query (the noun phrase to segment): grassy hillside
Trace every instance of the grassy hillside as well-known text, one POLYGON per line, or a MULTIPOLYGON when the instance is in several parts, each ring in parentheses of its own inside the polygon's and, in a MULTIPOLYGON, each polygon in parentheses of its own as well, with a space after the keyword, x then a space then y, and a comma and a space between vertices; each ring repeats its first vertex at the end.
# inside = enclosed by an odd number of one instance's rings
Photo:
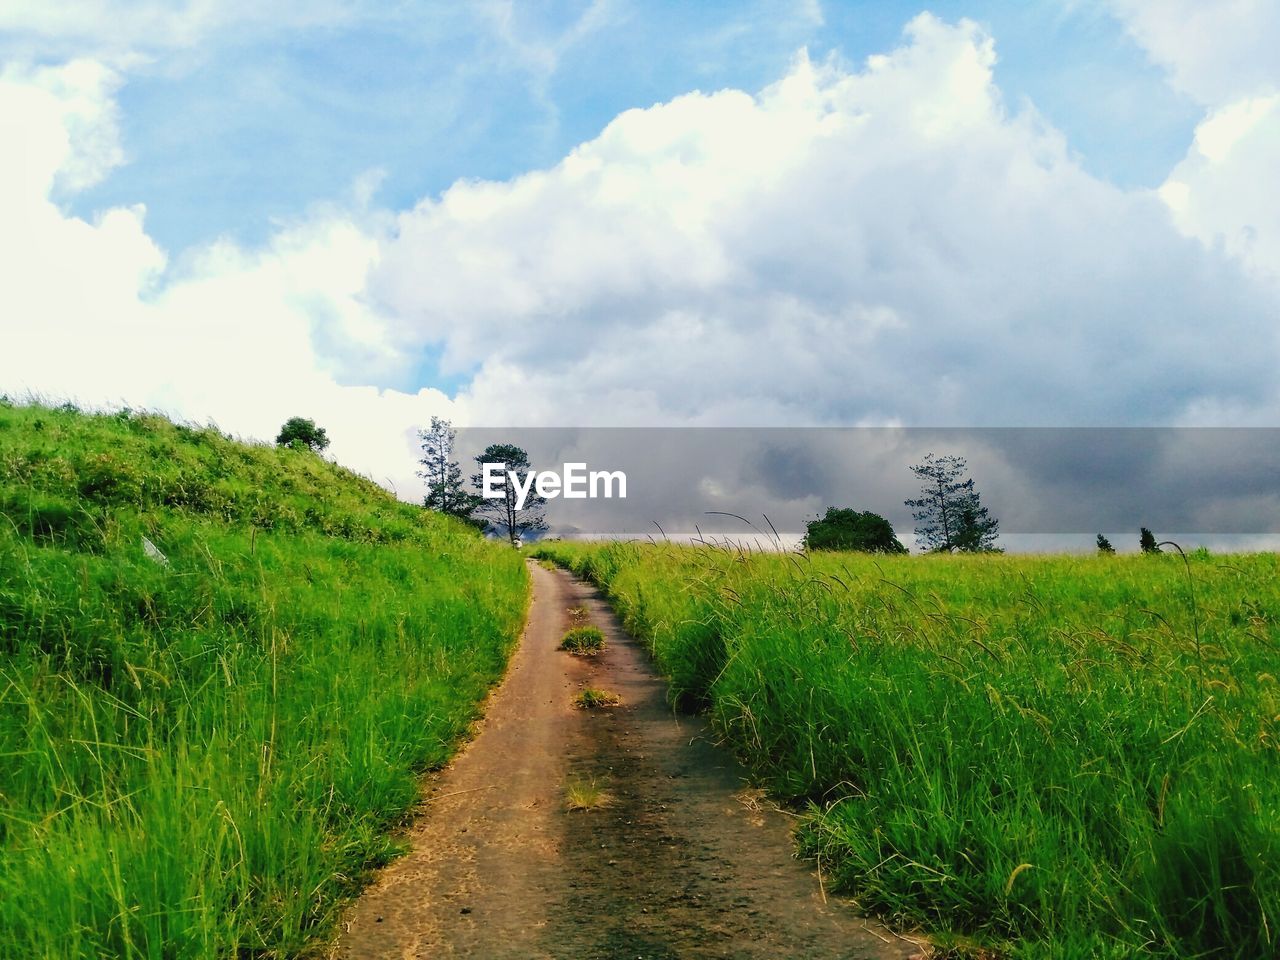
POLYGON ((380 488, 309 453, 236 443, 211 429, 190 429, 147 414, 96 415, 0 402, 0 956, 20 958, 284 956, 331 927, 338 902, 368 868, 394 852, 387 834, 416 800, 416 773, 446 760, 489 685, 499 676, 524 618, 527 575, 514 551, 493 548, 459 525, 397 502, 380 488), (165 555, 148 557, 144 536, 165 555))
POLYGON ((1274 555, 1207 557, 1003 557, 742 556, 719 550, 624 544, 552 544, 539 552, 601 582, 633 630, 648 641, 677 698, 708 705, 718 726, 775 793, 808 806, 801 841, 827 878, 882 915, 941 934, 940 941, 989 947, 1026 958, 1253 958, 1280 954, 1280 560, 1274 555))

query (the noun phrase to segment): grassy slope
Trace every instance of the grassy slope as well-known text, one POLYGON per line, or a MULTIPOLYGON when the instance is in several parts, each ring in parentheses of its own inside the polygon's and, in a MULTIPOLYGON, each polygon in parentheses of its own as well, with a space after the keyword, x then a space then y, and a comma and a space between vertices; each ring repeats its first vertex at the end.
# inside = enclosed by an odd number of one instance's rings
POLYGON ((395 852, 387 833, 416 801, 416 773, 444 762, 502 668, 523 620, 527 578, 515 551, 493 549, 463 527, 396 501, 375 485, 306 452, 249 446, 152 416, 97 416, 3 403, 0 417, 0 956, 25 958, 275 956, 289 954, 331 927, 337 905, 366 869, 395 852), (145 556, 144 534, 167 555, 167 567, 145 556))
POLYGON ((541 552, 602 583, 632 628, 648 640, 677 697, 708 704, 719 727, 778 795, 810 805, 801 841, 827 874, 881 915, 941 933, 941 941, 994 946, 1025 958, 1277 956, 1280 925, 1280 561, 1275 555, 1191 559, 1189 572, 1179 557, 949 557, 881 559, 831 554, 802 559, 661 546, 548 544, 541 552))

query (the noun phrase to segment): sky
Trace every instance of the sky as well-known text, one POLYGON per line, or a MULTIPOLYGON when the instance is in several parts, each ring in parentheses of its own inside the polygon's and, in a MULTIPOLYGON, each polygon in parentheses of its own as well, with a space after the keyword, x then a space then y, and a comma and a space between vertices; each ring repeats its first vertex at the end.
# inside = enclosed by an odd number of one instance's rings
POLYGON ((268 441, 289 415, 312 416, 328 430, 336 459, 415 499, 416 428, 441 415, 461 426, 1277 426, 1280 286, 1280 5, 1271 0, 943 0, 930 6, 828 0, 439 2, 11 2, 0 6, 0 393, 153 409, 268 441))

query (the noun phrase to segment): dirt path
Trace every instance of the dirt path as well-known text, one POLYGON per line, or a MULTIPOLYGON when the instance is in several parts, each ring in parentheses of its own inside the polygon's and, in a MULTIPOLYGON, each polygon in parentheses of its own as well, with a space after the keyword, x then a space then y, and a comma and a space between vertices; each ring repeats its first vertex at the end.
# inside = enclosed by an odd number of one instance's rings
POLYGON ((825 905, 814 873, 793 859, 787 818, 759 803, 732 755, 714 745, 701 718, 674 717, 664 702, 665 686, 592 587, 567 575, 531 565, 534 595, 527 628, 504 683, 492 698, 477 737, 448 770, 435 779, 426 812, 412 832, 413 851, 388 868, 351 910, 334 956, 345 958, 696 958, 905 958, 919 956, 921 948, 860 917, 849 905, 831 897, 825 905), (607 650, 597 657, 573 657, 556 649, 574 606, 583 606, 608 639, 607 650), (615 799, 609 807, 573 813, 565 809, 565 783, 594 780, 615 799), (573 708, 571 698, 586 685, 621 694, 622 706, 594 712, 573 708))

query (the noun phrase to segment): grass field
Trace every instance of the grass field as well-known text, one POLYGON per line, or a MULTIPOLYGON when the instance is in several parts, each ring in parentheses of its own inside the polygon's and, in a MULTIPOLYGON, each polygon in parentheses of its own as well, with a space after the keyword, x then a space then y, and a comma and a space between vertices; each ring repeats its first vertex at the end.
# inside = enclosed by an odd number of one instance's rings
POLYGON ((669 677, 674 700, 708 707, 719 729, 775 794, 805 807, 800 841, 828 885, 854 894, 867 910, 926 931, 964 957, 996 953, 1028 958, 1254 958, 1280 955, 1280 561, 1274 555, 1230 556, 1011 557, 1003 556, 874 558, 848 554, 744 556, 723 550, 665 545, 547 543, 537 552, 599 582, 669 677))
POLYGON ((107 416, 1 402, 0 407, 0 956, 26 959, 272 957, 297 954, 332 928, 338 906, 368 871, 395 852, 389 833, 417 800, 417 773, 447 759, 514 644, 525 613, 527 576, 515 551, 493 548, 462 526, 396 501, 377 486, 306 452, 235 443, 218 433, 128 412, 107 416), (165 558, 147 555, 145 536, 165 558))

